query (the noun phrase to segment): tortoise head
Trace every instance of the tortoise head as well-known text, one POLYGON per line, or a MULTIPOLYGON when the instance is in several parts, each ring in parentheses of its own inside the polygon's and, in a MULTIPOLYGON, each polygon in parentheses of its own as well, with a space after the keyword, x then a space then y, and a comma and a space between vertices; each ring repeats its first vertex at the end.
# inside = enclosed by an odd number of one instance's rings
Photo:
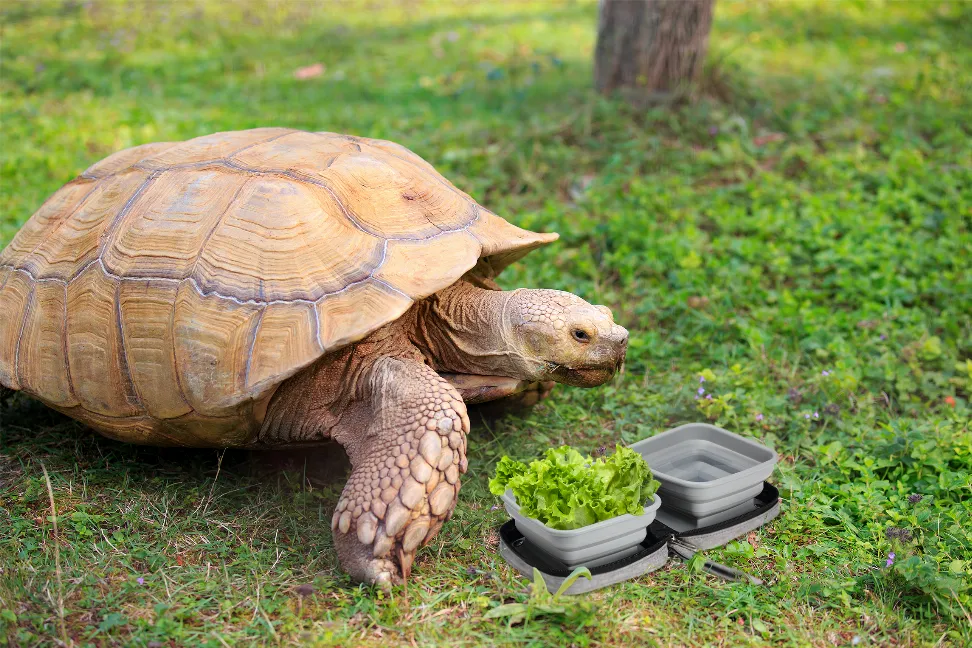
POLYGON ((591 387, 605 383, 620 369, 625 357, 628 340, 628 331, 615 323, 610 309, 604 306, 591 304, 577 296, 563 291, 540 289, 522 289, 511 292, 504 306, 503 327, 508 347, 513 351, 523 378, 545 381, 550 380, 574 386, 591 387))

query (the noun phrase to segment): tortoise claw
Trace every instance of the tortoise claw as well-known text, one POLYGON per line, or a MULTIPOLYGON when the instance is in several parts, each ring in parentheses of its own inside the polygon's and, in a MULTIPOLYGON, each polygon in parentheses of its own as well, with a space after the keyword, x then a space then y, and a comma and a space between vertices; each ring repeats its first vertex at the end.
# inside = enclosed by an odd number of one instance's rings
POLYGON ((414 553, 412 552, 406 553, 403 549, 399 549, 398 556, 403 578, 406 579, 410 576, 411 568, 414 558, 414 553))

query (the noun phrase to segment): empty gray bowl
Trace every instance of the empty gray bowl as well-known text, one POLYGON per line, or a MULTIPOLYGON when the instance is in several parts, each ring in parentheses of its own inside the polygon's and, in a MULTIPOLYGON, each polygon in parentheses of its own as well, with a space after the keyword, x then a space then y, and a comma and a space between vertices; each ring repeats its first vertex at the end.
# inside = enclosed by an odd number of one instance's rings
POLYGON ((631 449, 640 453, 649 465, 661 486, 659 493, 664 499, 666 508, 700 519, 705 517, 712 522, 714 516, 734 508, 759 494, 763 487, 763 481, 770 476, 777 461, 777 454, 765 446, 718 427, 703 423, 690 423, 630 445, 631 449))
POLYGON ((577 529, 567 530, 552 529, 536 519, 523 516, 512 492, 508 489, 502 497, 506 510, 515 521, 516 529, 534 545, 561 561, 571 568, 582 565, 592 568, 636 553, 647 534, 647 528, 654 520, 661 501, 656 493, 651 504, 644 508, 644 514, 639 516, 626 514, 577 529))

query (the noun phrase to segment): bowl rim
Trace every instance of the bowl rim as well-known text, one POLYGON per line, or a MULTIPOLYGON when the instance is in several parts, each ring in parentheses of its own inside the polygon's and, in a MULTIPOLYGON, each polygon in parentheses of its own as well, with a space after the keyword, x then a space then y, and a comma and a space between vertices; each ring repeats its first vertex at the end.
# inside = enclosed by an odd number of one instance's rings
POLYGON ((512 508, 511 516, 514 510, 518 516, 535 523, 543 528, 545 532, 555 537, 574 536, 586 533, 600 531, 612 526, 618 525, 629 520, 641 520, 650 515, 651 519, 643 526, 647 528, 654 519, 654 515, 661 506, 661 499, 657 491, 653 496, 651 504, 645 506, 643 515, 638 516, 627 513, 578 528, 565 530, 551 528, 539 520, 521 513, 520 508, 511 490, 507 489, 501 497, 505 505, 512 508))
MULTIPOLYGON (((778 455, 776 451, 760 443, 714 425, 706 423, 687 423, 633 443, 627 446, 640 453, 647 463, 650 453, 644 452, 634 446, 658 439, 675 435, 681 432, 686 428, 707 428, 734 439, 760 453, 769 453, 769 457, 744 470, 721 477, 717 479, 703 482, 695 482, 682 479, 652 468, 652 472, 655 478, 662 483, 662 489, 668 484, 694 490, 701 490, 719 487, 737 480, 743 481, 761 473, 768 468, 771 473, 778 460, 778 455)), ((766 480, 767 475, 759 481, 766 480)))

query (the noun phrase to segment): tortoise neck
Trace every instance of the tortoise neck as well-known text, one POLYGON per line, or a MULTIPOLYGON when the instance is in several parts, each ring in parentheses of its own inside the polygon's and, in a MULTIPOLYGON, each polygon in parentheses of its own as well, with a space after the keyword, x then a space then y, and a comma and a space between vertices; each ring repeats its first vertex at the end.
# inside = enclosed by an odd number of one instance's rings
POLYGON ((457 373, 519 377, 518 361, 519 354, 512 339, 510 324, 506 315, 506 307, 514 291, 502 291, 479 288, 464 281, 460 281, 418 303, 410 339, 431 361, 436 370, 457 373))

